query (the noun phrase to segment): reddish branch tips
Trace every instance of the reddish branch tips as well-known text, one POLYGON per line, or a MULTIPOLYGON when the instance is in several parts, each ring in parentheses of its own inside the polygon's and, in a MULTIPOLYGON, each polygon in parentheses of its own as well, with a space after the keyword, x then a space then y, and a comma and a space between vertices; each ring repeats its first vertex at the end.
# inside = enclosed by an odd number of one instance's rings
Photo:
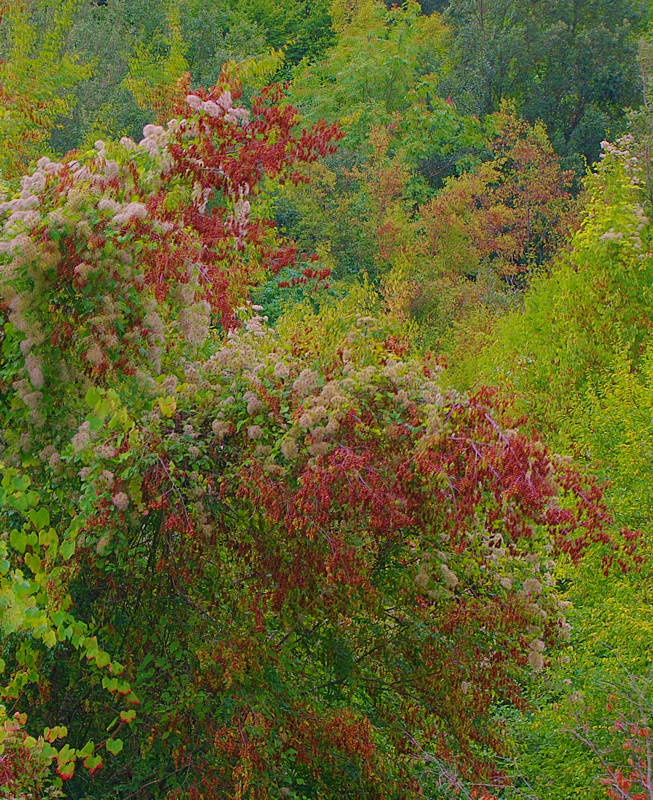
MULTIPOLYGON (((251 113, 233 104, 239 93, 220 88, 187 96, 184 118, 163 126, 147 125, 139 145, 126 138, 117 146, 98 141, 93 152, 61 165, 42 158, 35 173, 23 179, 21 195, 1 205, 6 235, 2 250, 9 265, 3 293, 14 323, 35 349, 46 336, 50 346, 81 352, 84 369, 97 377, 110 369, 133 370, 144 342, 149 343, 149 363, 158 364, 166 328, 173 321, 179 335, 193 345, 205 339, 210 317, 218 318, 227 329, 236 324, 234 309, 247 300, 249 287, 297 260, 295 243, 282 241, 257 202, 264 180, 302 181, 301 166, 333 151, 340 134, 336 126, 319 123, 301 130, 296 110, 283 102, 281 89, 270 89, 254 100, 251 113)), ((306 266, 303 276, 323 280, 327 274, 306 266)))

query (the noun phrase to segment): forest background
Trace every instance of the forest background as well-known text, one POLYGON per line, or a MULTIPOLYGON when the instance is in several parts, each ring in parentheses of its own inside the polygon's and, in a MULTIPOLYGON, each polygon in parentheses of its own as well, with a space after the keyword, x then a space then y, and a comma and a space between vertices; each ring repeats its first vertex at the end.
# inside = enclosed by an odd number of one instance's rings
POLYGON ((393 5, 376 0, 223 0, 0 0, 0 302, 2 310, 0 501, 0 795, 13 798, 452 798, 547 800, 653 799, 652 536, 653 530, 653 255, 651 251, 653 10, 645 0, 429 0, 393 5))

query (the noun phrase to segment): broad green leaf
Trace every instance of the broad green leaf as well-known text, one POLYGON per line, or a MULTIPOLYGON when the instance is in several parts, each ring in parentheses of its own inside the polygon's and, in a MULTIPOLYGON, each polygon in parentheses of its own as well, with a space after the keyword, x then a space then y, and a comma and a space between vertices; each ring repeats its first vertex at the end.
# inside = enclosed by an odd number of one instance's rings
POLYGON ((27 534, 22 530, 17 530, 15 529, 11 531, 9 539, 12 546, 15 549, 20 553, 23 554, 25 551, 27 543, 27 534))
POLYGON ((121 739, 115 739, 109 738, 106 742, 106 747, 107 751, 114 755, 118 755, 123 748, 123 743, 121 739))

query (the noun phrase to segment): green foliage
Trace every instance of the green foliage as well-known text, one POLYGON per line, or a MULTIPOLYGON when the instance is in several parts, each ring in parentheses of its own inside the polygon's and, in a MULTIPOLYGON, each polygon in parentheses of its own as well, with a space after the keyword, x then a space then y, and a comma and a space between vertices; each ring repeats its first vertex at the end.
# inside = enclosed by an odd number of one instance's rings
POLYGON ((179 93, 176 88, 188 73, 188 63, 185 56, 186 47, 182 38, 179 13, 171 7, 168 13, 169 36, 139 46, 129 60, 129 73, 125 81, 125 85, 133 95, 139 107, 147 111, 154 111, 158 122, 166 122, 172 115, 175 102, 179 93), (163 57, 161 51, 167 53, 163 57))
POLYGON ((603 579, 596 570, 597 558, 591 556, 580 570, 559 563, 557 579, 571 605, 569 613, 571 647, 552 668, 548 692, 533 688, 535 709, 516 723, 515 734, 520 744, 516 767, 526 780, 513 789, 514 797, 542 796, 563 800, 580 797, 603 798, 606 791, 598 779, 607 775, 596 750, 571 734, 581 731, 605 753, 615 750, 615 732, 605 722, 610 694, 622 690, 631 678, 645 674, 650 656, 651 553, 650 541, 653 519, 650 491, 653 464, 650 329, 640 323, 651 318, 653 303, 649 222, 643 209, 642 168, 623 143, 621 147, 607 146, 598 173, 588 176, 586 203, 580 230, 574 235, 570 252, 563 254, 550 275, 538 278, 526 293, 524 307, 490 327, 485 337, 493 343, 458 367, 457 377, 472 381, 490 378, 511 391, 516 391, 548 440, 609 482, 606 490, 619 524, 639 529, 643 535, 640 572, 603 579))
POLYGON ((446 30, 438 15, 428 17, 420 16, 417 4, 413 2, 387 10, 379 0, 357 0, 351 4, 335 0, 332 11, 337 40, 318 63, 304 63, 294 74, 293 97, 308 119, 321 118, 340 121, 346 133, 345 146, 356 151, 358 160, 365 147, 367 134, 373 128, 390 121, 394 113, 410 107, 411 91, 419 77, 432 71, 443 52, 446 30))
MULTIPOLYGON (((1 464, 0 517, 6 538, 0 542, 0 672, 3 676, 3 684, 0 688, 0 756, 2 760, 2 788, 16 796, 35 798, 60 796, 58 788, 73 775, 78 760, 92 775, 102 764, 102 748, 115 755, 120 750, 119 739, 108 739, 96 746, 92 741, 77 749, 67 744, 58 749, 53 743, 69 734, 65 726, 46 727, 39 736, 29 735, 24 729, 28 715, 16 711, 11 717, 9 710, 22 699, 49 690, 45 675, 54 650, 62 660, 66 651, 77 650, 95 669, 109 673, 102 680, 103 688, 129 702, 138 702, 128 683, 119 677, 124 668, 100 647, 88 624, 78 619, 70 610, 73 604, 67 590, 77 541, 82 525, 81 519, 73 519, 65 531, 55 531, 46 503, 55 511, 54 496, 35 490, 27 473, 1 464), (55 763, 58 777, 53 779, 48 769, 55 763)), ((121 718, 108 724, 115 734, 127 721, 121 718)), ((90 682, 100 682, 94 675, 90 682)))
POLYGON ((575 451, 591 465, 603 479, 610 482, 608 492, 618 520, 626 526, 644 531, 653 530, 653 505, 650 501, 650 483, 653 470, 653 428, 651 424, 653 409, 653 345, 650 341, 638 368, 634 368, 625 355, 619 353, 604 377, 573 402, 568 423, 561 432, 569 449, 575 451))
POLYGON ((260 89, 262 81, 281 71, 284 64, 288 78, 293 66, 303 58, 316 58, 331 40, 332 32, 328 7, 321 3, 309 3, 298 0, 259 4, 234 0, 218 6, 197 0, 183 0, 170 6, 169 0, 108 0, 104 3, 80 3, 65 41, 66 54, 97 66, 93 75, 78 83, 74 103, 63 111, 62 127, 53 134, 55 151, 61 153, 97 139, 136 135, 154 113, 164 118, 161 101, 153 87, 172 85, 188 69, 194 86, 210 86, 216 83, 226 62, 248 62, 248 70, 255 72, 250 87, 247 69, 239 75, 246 89, 260 89), (139 96, 135 99, 128 86, 139 96))
POLYGON ((518 111, 531 121, 544 120, 557 152, 567 157, 567 163, 582 173, 584 157, 591 162, 598 156, 600 139, 619 134, 624 121, 623 107, 638 103, 640 86, 637 65, 637 36, 645 27, 648 13, 647 4, 638 0, 605 0, 589 3, 570 0, 532 3, 509 0, 453 0, 445 16, 453 27, 456 58, 447 90, 469 110, 481 114, 496 110, 501 100, 507 97, 516 100, 518 111))
POLYGON ((310 184, 283 188, 278 197, 276 208, 277 221, 283 231, 293 237, 301 248, 318 255, 320 265, 331 268, 334 276, 339 279, 366 275, 375 281, 392 267, 393 261, 410 248, 419 249, 414 223, 411 219, 411 184, 416 176, 407 167, 400 154, 395 151, 394 136, 381 127, 370 130, 368 139, 370 155, 361 165, 349 167, 338 153, 329 163, 315 165, 309 170, 310 184))
POLYGON ((651 160, 651 155, 653 144, 653 116, 650 103, 653 99, 653 44, 650 30, 646 35, 640 38, 639 45, 638 62, 641 80, 642 104, 639 108, 632 109, 628 114, 628 125, 631 135, 630 146, 635 157, 639 158, 643 166, 643 175, 647 196, 648 206, 653 208, 653 172, 651 160))
POLYGON ((43 154, 47 148, 49 136, 60 118, 71 110, 75 87, 89 74, 91 68, 66 51, 66 37, 82 0, 65 0, 58 2, 43 0, 29 4, 19 1, 0 5, 0 135, 2 142, 0 153, 0 175, 5 179, 19 177, 30 161, 43 154))
POLYGON ((332 41, 332 24, 329 3, 316 0, 286 0, 280 4, 277 0, 251 0, 245 3, 231 1, 235 13, 255 24, 265 35, 268 46, 278 50, 283 49, 287 63, 294 66, 304 59, 314 60, 319 57, 332 41))
POLYGON ((650 562, 643 574, 597 579, 596 562, 590 558, 580 570, 561 567, 557 579, 568 587, 563 601, 571 604, 566 616, 571 626, 570 645, 553 660, 546 686, 534 687, 532 711, 517 720, 514 732, 519 743, 516 768, 527 780, 508 797, 527 798, 533 794, 553 800, 574 800, 583 797, 601 800, 607 796, 599 778, 606 776, 601 759, 574 736, 574 731, 583 732, 596 741, 605 753, 622 747, 608 712, 611 696, 624 691, 634 676, 645 676, 650 665, 650 644, 653 633, 650 617, 651 596, 650 592, 651 578, 650 562))
MULTIPOLYGON (((458 347, 475 353, 470 339, 481 335, 491 319, 519 305, 521 294, 533 276, 547 268, 575 225, 575 204, 570 195, 571 175, 562 170, 542 127, 529 125, 516 117, 513 109, 506 107, 486 119, 488 157, 465 174, 447 179, 442 189, 417 209, 412 229, 407 225, 399 226, 395 215, 391 234, 395 241, 411 240, 412 245, 406 257, 391 262, 388 246, 382 253, 390 264, 390 276, 384 283, 384 295, 395 307, 404 309, 404 315, 420 323, 423 341, 450 357, 455 364, 459 359, 458 347), (457 343, 456 330, 463 330, 464 343, 457 343)), ((394 175, 401 174, 395 166, 394 175)))
MULTIPOLYGON (((573 238, 571 251, 562 255, 552 274, 536 279, 524 298, 524 310, 506 318, 497 328, 496 341, 481 358, 485 377, 497 382, 524 397, 528 409, 545 430, 564 431, 572 403, 589 389, 601 384, 607 377, 617 356, 621 354, 637 369, 641 362, 649 334, 640 321, 649 318, 653 302, 653 262, 649 248, 649 222, 641 203, 641 190, 629 167, 629 152, 610 146, 597 173, 588 176, 586 204, 580 229, 573 238)), ((478 370, 472 359, 468 365, 470 372, 478 370)))
POLYGON ((398 137, 401 142, 402 157, 408 166, 415 168, 426 181, 428 195, 440 189, 447 177, 460 174, 477 166, 480 160, 488 157, 488 139, 492 134, 492 125, 482 124, 478 117, 467 115, 456 108, 452 100, 439 97, 437 92, 438 74, 422 76, 409 92, 410 105, 403 111, 398 137))

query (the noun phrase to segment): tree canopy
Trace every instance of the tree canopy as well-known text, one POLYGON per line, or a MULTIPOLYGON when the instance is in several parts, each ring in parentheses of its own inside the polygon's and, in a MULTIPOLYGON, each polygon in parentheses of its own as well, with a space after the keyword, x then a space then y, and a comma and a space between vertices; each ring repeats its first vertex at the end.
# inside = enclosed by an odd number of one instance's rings
POLYGON ((63 797, 79 800, 274 800, 451 800, 649 800, 651 783, 651 482, 653 466, 650 42, 648 7, 637 0, 602 2, 384 2, 380 0, 177 2, 0 1, 0 796, 28 800, 63 797))

